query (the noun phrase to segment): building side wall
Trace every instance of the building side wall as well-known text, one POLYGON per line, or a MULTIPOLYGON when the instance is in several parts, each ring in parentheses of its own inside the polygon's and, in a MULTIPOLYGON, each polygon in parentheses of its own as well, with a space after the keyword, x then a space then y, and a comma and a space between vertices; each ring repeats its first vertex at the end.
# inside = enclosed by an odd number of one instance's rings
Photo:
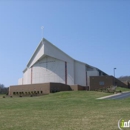
POLYGON ((31 84, 31 68, 29 68, 24 72, 23 77, 23 82, 22 80, 23 84, 31 84))
POLYGON ((18 79, 18 85, 22 85, 23 83, 23 78, 19 78, 21 79, 18 79))
POLYGON ((60 83, 50 83, 50 92, 54 92, 65 91, 71 91, 72 90, 69 85, 64 84, 60 83))
POLYGON ((91 76, 90 79, 90 90, 96 90, 111 87, 109 86, 114 86, 127 87, 127 85, 117 79, 112 76, 91 76))
POLYGON ((65 62, 62 61, 48 56, 45 57, 35 64, 34 63, 33 70, 32 79, 32 83, 39 83, 54 82, 65 83, 65 62))
POLYGON ((49 55, 51 57, 55 57, 55 58, 65 62, 67 62, 67 84, 69 85, 73 85, 74 83, 74 60, 68 56, 60 50, 54 46, 49 43, 44 42, 44 51, 45 55, 49 55))
POLYGON ((71 85, 70 87, 73 91, 86 90, 86 86, 76 85, 71 85))
POLYGON ((86 87, 84 86, 76 85, 72 85, 70 86, 65 84, 59 83, 54 83, 53 82, 49 83, 35 84, 22 85, 10 86, 9 89, 9 96, 16 96, 14 95, 18 96, 20 95, 24 96, 35 95, 36 92, 39 95, 49 94, 50 92, 54 93, 52 92, 67 91, 71 91, 86 90, 86 87), (15 91, 15 95, 14 93, 15 91))
POLYGON ((75 70, 74 68, 75 72, 75 84, 82 85, 82 86, 86 86, 86 68, 85 64, 75 61, 75 67, 74 65, 75 70))
POLYGON ((87 76, 99 76, 99 72, 97 70, 93 70, 91 71, 87 71, 87 76))
POLYGON ((13 94, 13 92, 27 92, 38 91, 42 91, 42 94, 49 94, 50 92, 50 83, 45 83, 47 84, 34 84, 24 85, 10 86, 9 89, 9 95, 12 96, 13 94))
POLYGON ((74 85, 74 79, 75 81, 74 76, 74 61, 70 61, 72 62, 67 62, 67 84, 70 85, 74 85))
POLYGON ((87 70, 87 86, 90 86, 90 76, 99 76, 99 72, 96 70, 90 70, 92 71, 87 70))
POLYGON ((97 90, 110 87, 113 83, 113 81, 111 77, 109 76, 90 76, 90 90, 97 90))

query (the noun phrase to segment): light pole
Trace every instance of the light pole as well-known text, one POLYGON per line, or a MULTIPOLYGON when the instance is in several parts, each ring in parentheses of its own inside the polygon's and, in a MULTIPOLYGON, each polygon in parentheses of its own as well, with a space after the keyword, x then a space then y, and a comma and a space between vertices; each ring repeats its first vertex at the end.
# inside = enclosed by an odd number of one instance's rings
POLYGON ((112 69, 114 70, 114 79, 115 77, 115 72, 116 68, 112 69))
POLYGON ((116 68, 112 69, 114 70, 114 86, 115 84, 115 72, 116 68))

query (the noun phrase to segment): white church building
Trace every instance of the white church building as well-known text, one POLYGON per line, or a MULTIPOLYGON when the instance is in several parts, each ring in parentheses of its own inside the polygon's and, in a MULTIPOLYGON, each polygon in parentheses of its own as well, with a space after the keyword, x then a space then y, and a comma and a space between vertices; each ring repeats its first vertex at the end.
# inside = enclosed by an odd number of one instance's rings
POLYGON ((61 83, 69 85, 74 85, 76 84, 84 86, 89 86, 89 77, 92 76, 100 76, 107 75, 107 74, 95 67, 91 66, 87 64, 76 60, 71 57, 55 46, 47 40, 44 38, 43 38, 32 56, 23 72, 23 78, 20 78, 18 81, 18 85, 32 84, 43 83, 53 82, 56 83, 61 83))

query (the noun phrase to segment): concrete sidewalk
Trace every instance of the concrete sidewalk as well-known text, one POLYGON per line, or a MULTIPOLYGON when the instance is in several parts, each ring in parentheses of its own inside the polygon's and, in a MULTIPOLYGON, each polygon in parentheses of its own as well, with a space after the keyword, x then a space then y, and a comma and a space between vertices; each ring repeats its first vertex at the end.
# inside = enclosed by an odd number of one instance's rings
POLYGON ((113 94, 111 95, 98 98, 96 99, 121 99, 126 98, 130 96, 130 91, 126 91, 126 92, 119 93, 117 94, 113 94))

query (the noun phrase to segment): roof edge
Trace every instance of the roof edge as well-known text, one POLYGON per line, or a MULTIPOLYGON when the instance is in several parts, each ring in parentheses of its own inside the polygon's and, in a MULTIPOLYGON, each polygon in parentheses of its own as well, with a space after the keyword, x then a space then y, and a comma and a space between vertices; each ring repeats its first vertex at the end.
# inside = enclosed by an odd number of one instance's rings
POLYGON ((46 39, 44 37, 45 42, 46 41, 54 47, 60 51, 73 60, 75 59, 73 58, 60 49, 56 46, 46 39))
POLYGON ((43 40, 45 39, 42 39, 38 45, 36 49, 30 59, 28 63, 27 62, 27 67, 29 67, 29 65, 34 57, 38 50, 41 46, 42 44, 43 46, 43 40))

